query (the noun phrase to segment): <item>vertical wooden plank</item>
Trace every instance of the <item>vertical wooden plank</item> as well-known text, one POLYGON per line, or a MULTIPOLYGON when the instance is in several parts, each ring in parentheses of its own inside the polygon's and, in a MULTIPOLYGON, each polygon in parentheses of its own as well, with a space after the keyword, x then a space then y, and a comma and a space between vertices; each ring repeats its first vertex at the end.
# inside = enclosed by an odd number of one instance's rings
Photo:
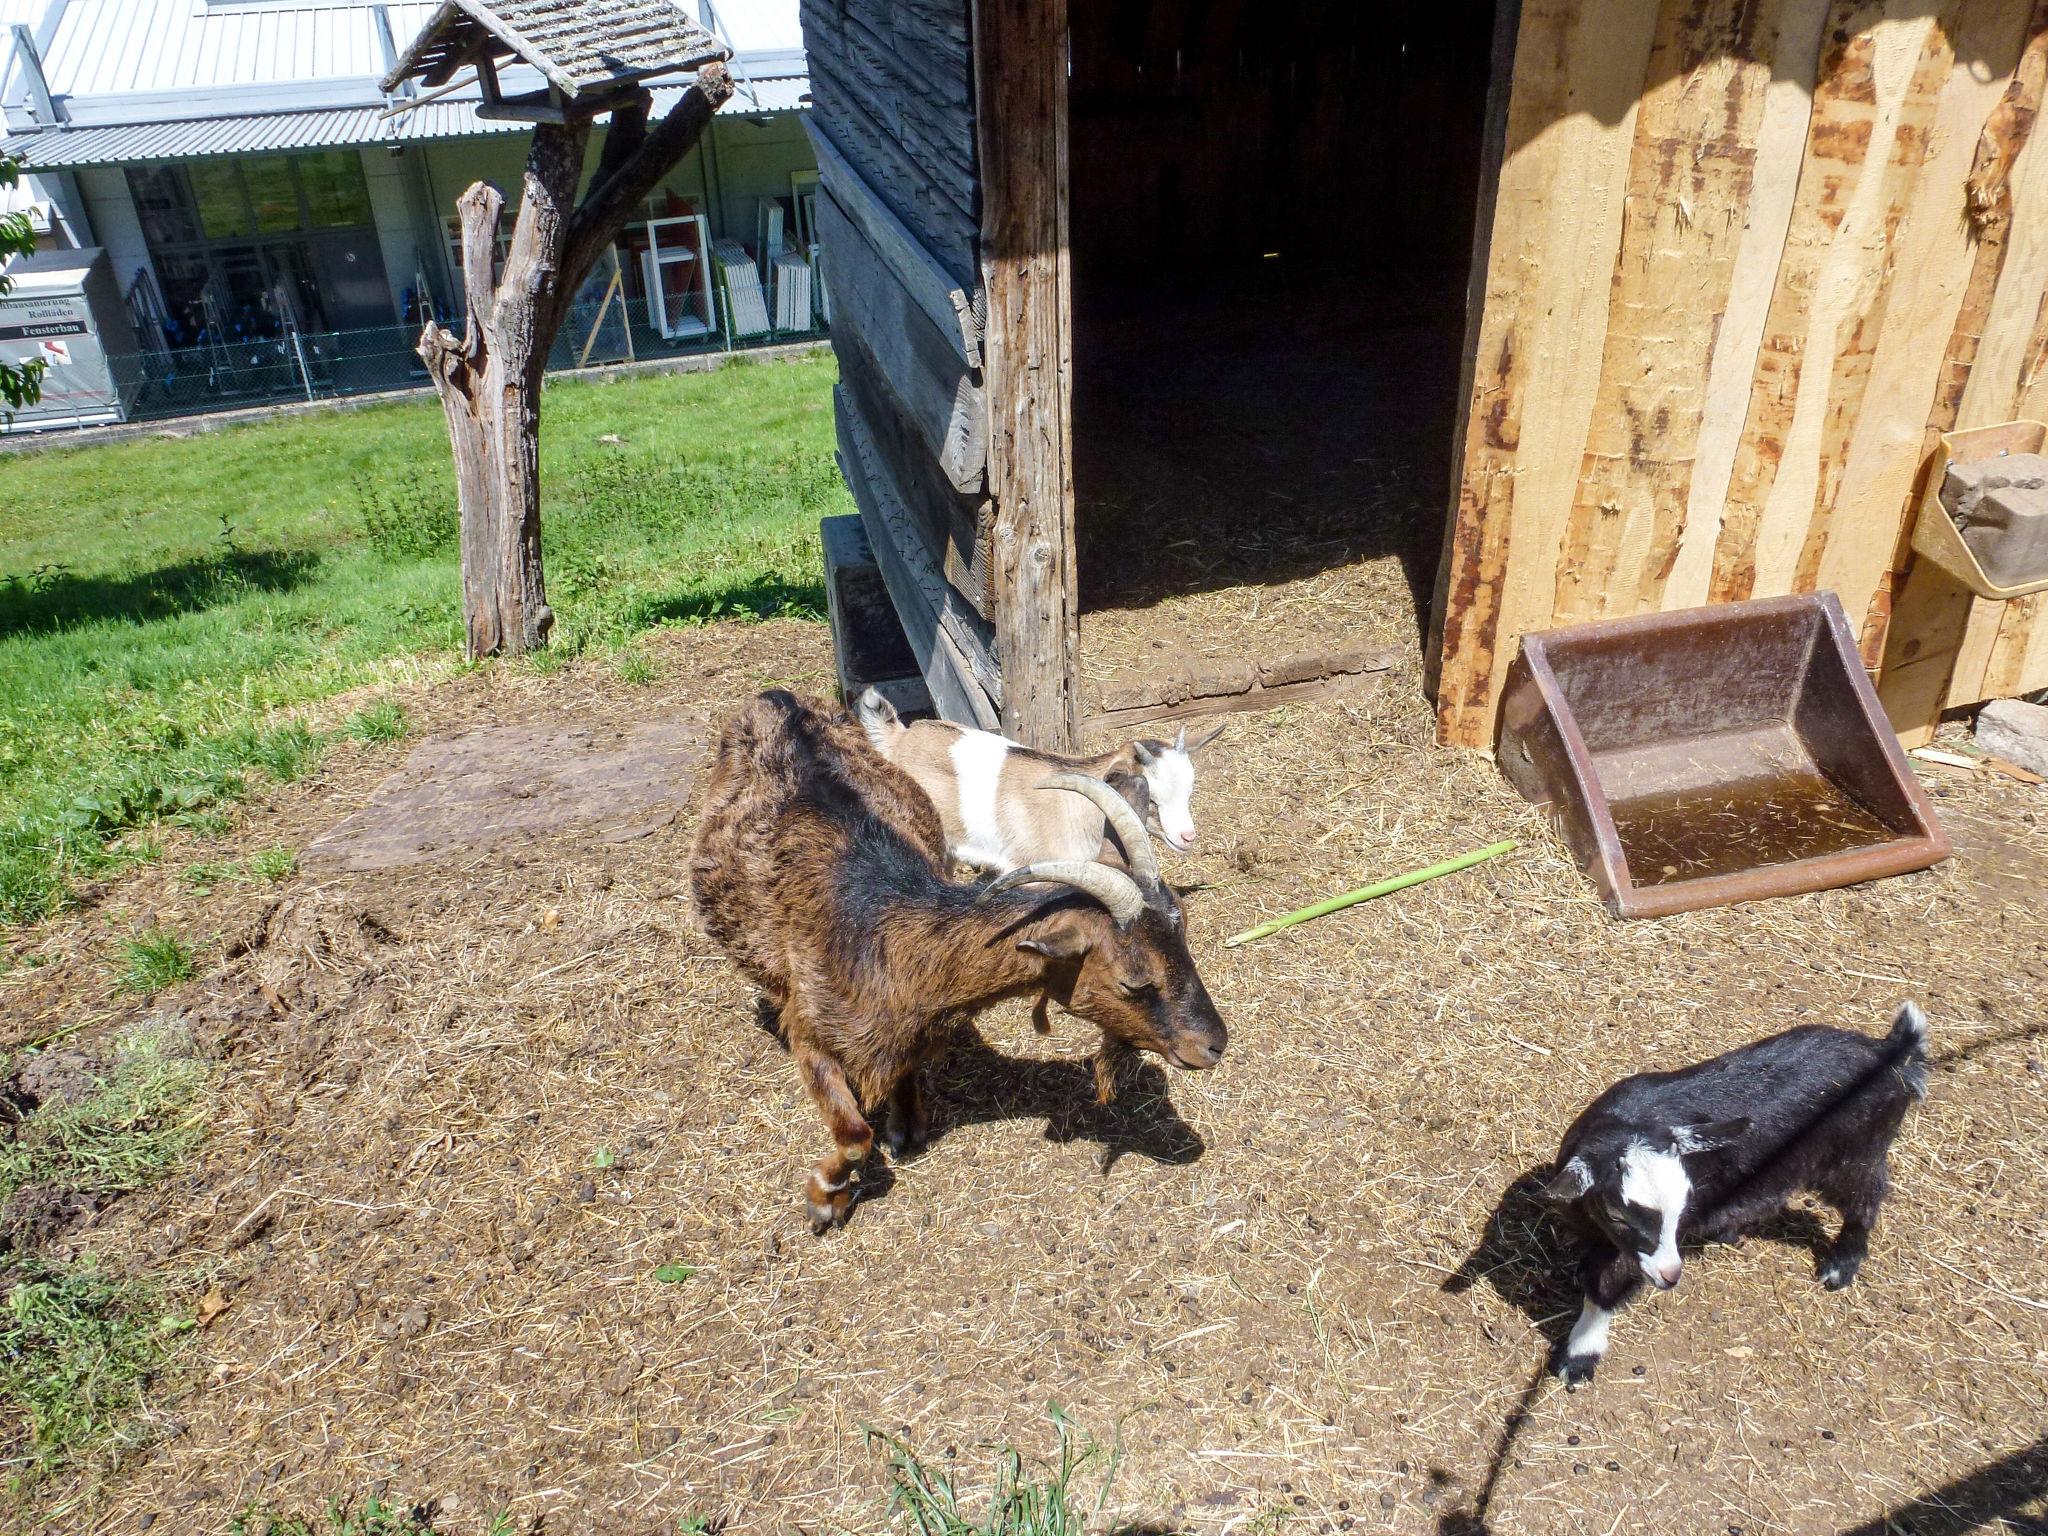
POLYGON ((1071 454, 1071 329, 1068 243, 1066 0, 974 0, 974 61, 982 190, 981 269, 988 302, 984 350, 990 423, 990 491, 996 507, 991 580, 1005 731, 1035 747, 1064 751, 1072 742, 1077 720, 1078 649, 1071 454))
POLYGON ((1500 178, 1444 601, 1438 704, 1440 738, 1450 744, 1485 746, 1490 740, 1498 692, 1520 634, 1547 624, 1554 602, 1556 563, 1592 418, 1639 93, 1646 77, 1655 10, 1634 0, 1527 0, 1516 46, 1505 158, 1500 178))
POLYGON ((1456 415, 1451 445, 1450 502, 1446 514, 1434 584, 1423 661, 1425 690, 1433 701, 1439 699, 1446 610, 1453 568, 1464 451, 1470 426, 1479 348, 1485 311, 1485 285, 1492 242, 1497 193, 1506 149, 1509 105, 1520 16, 1520 0, 1495 0, 1495 14, 1477 190, 1456 415))
POLYGON ((1727 308, 1750 195, 1778 7, 1770 0, 1665 0, 1659 8, 1628 172, 1619 256, 1614 266, 1605 347, 1586 449, 1556 571, 1554 615, 1561 622, 1656 609, 1677 557, 1705 404, 1714 337, 1727 308))
MULTIPOLYGON (((1921 466, 1928 451, 1927 402, 1935 395, 1956 327, 1962 321, 1983 236, 1958 210, 1966 207, 1982 130, 2004 95, 2025 41, 2027 8, 2010 0, 1963 0, 1948 31, 1952 58, 1924 147, 1915 147, 1903 131, 1896 142, 1895 163, 1910 155, 1918 165, 1896 236, 1887 243, 1884 312, 1831 495, 1825 482, 1807 533, 1795 585, 1799 590, 1834 589, 1849 615, 1869 614, 1910 532, 1921 466)), ((1865 623, 1866 661, 1878 661, 1883 625, 1865 623)))
POLYGON ((1890 288, 1887 245, 1899 222, 1949 60, 1943 17, 1927 15, 1923 0, 1836 0, 1829 13, 1801 180, 1731 482, 1709 593, 1714 602, 1792 591, 1816 508, 1832 500, 1890 288))
POLYGON ((1703 413, 1679 545, 1660 605, 1668 610, 1703 605, 1708 599, 1715 551, 1779 267, 1785 253, 1803 163, 1828 0, 1781 0, 1770 56, 1770 79, 1757 132, 1750 198, 1722 322, 1714 338, 1703 413))
MULTIPOLYGON (((1978 239, 1962 304, 1954 323, 1922 445, 1926 450, 1943 430, 1997 423, 2021 413, 2030 317, 2048 280, 2048 155, 2033 132, 2048 71, 2048 5, 2033 5, 2025 52, 1982 130, 1970 179, 1970 204, 1978 239)), ((1894 726, 1910 746, 1931 736, 1945 705, 1971 703, 1984 696, 1985 678, 2008 605, 1978 603, 1955 578, 1924 561, 1912 565, 1887 616, 1880 695, 1894 726)), ((1873 604, 1871 621, 1878 619, 1881 596, 1873 604)), ((2010 670, 2024 676, 2025 662, 2010 670)))

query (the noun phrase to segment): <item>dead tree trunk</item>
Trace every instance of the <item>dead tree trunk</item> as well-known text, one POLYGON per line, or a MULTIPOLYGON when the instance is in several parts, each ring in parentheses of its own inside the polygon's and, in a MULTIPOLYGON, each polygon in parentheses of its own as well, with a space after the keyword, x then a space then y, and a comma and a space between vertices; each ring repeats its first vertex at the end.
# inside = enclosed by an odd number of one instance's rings
POLYGON ((496 258, 504 194, 486 182, 475 183, 458 199, 466 318, 460 338, 437 323, 426 325, 417 347, 443 403, 457 472, 466 648, 470 658, 522 653, 544 646, 555 618, 546 601, 542 559, 538 443, 540 391, 551 347, 579 284, 637 206, 693 145, 732 89, 723 66, 709 65, 657 126, 648 129, 648 93, 616 106, 599 165, 580 204, 575 200, 591 125, 589 117, 536 125, 522 182, 522 197, 500 272, 496 258))

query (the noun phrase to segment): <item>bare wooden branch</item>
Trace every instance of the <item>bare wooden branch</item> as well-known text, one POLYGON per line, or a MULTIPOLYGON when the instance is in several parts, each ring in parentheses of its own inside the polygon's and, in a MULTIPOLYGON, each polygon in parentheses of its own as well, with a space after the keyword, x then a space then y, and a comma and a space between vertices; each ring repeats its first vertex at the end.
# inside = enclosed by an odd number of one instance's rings
POLYGON ((699 71, 693 84, 653 128, 647 130, 641 144, 601 183, 593 183, 571 223, 564 269, 580 280, 615 237, 618 230, 666 174, 694 146, 715 113, 732 95, 733 87, 727 68, 714 62, 699 71))

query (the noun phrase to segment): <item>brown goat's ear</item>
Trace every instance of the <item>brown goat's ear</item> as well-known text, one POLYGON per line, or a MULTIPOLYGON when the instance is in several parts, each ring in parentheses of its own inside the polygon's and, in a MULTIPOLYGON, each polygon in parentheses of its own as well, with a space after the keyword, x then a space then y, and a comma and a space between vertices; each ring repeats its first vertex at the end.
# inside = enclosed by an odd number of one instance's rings
POLYGON ((1091 926, 1078 919, 1078 910, 1057 909, 1040 915, 1017 941, 1018 949, 1058 961, 1076 961, 1086 954, 1093 940, 1091 926))
POLYGON ((1207 732, 1191 741, 1185 743, 1184 750, 1191 755, 1198 753, 1218 739, 1227 727, 1227 723, 1220 723, 1207 732))
POLYGON ((1088 947, 1081 935, 1071 932, 1055 931, 1041 936, 1026 937, 1018 940, 1017 947, 1023 951, 1035 953, 1054 960, 1079 958, 1088 947))

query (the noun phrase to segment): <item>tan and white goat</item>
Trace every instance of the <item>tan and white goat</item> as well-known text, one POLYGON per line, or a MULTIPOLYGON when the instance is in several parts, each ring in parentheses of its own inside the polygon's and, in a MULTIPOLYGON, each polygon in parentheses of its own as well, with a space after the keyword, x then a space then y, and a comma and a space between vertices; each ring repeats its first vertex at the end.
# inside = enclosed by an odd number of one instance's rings
POLYGON ((1080 796, 1037 792, 1057 775, 1079 773, 1110 783, 1171 849, 1187 852, 1197 841, 1191 803, 1196 777, 1194 755, 1221 734, 1221 725, 1191 742, 1184 727, 1173 742, 1139 739, 1094 756, 1068 756, 1036 751, 994 733, 933 719, 904 723, 887 700, 870 688, 858 699, 858 718, 872 745, 924 789, 940 813, 949 854, 959 862, 998 874, 1041 861, 1094 860, 1101 852, 1107 821, 1101 810, 1080 796))

